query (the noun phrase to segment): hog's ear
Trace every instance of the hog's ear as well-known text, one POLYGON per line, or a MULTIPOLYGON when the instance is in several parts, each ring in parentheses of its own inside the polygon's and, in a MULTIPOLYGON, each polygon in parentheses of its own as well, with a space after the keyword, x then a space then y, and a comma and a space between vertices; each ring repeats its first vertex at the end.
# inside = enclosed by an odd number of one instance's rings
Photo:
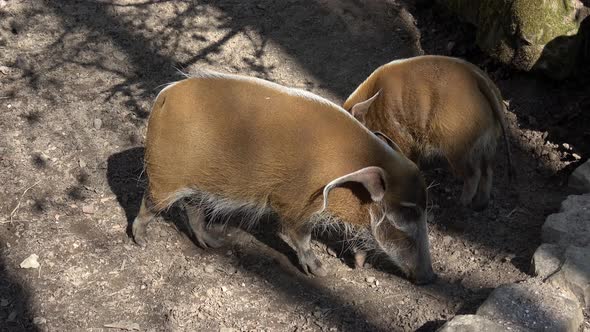
POLYGON ((370 166, 340 177, 335 179, 326 185, 323 191, 323 198, 324 202, 322 210, 323 211, 327 208, 328 202, 328 196, 331 190, 348 182, 356 182, 363 185, 369 193, 373 201, 378 202, 382 200, 385 194, 386 189, 385 182, 385 172, 382 168, 374 166, 370 166))
POLYGON ((378 131, 374 132, 374 134, 395 150, 401 153, 403 153, 402 152, 399 146, 390 138, 384 134, 378 131))
POLYGON ((372 103, 376 100, 379 95, 381 91, 380 89, 375 95, 368 99, 362 102, 360 102, 351 107, 351 114, 359 121, 364 124, 365 124, 365 116, 369 110, 372 103))

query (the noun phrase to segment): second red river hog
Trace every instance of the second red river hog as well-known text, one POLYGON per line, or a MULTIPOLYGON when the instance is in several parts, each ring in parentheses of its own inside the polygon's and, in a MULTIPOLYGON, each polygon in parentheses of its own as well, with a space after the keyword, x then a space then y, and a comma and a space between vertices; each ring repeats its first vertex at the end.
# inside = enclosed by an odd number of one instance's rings
POLYGON ((427 55, 393 61, 378 68, 350 95, 342 106, 371 130, 379 131, 392 138, 402 152, 416 163, 442 157, 447 161, 454 173, 464 180, 460 202, 479 211, 488 205, 492 186, 493 166, 498 140, 502 135, 506 146, 509 176, 512 180, 513 173, 504 115, 505 108, 500 91, 487 75, 473 64, 453 57, 427 55))
POLYGON ((393 149, 338 105, 308 92, 283 86, 256 78, 211 72, 200 72, 191 77, 170 85, 159 93, 149 119, 145 150, 145 164, 149 185, 137 217, 132 226, 134 238, 139 245, 146 244, 146 227, 156 214, 178 201, 183 201, 196 241, 203 247, 217 247, 223 243, 208 230, 205 215, 230 217, 237 212, 248 215, 248 222, 256 222, 262 215, 273 214, 281 225, 281 234, 295 248, 302 270, 318 276, 326 275, 327 271, 311 249, 310 241, 313 228, 325 229, 341 226, 350 238, 357 240, 368 248, 381 250, 416 283, 427 283, 435 279, 430 256, 426 217, 427 189, 417 165, 393 149))

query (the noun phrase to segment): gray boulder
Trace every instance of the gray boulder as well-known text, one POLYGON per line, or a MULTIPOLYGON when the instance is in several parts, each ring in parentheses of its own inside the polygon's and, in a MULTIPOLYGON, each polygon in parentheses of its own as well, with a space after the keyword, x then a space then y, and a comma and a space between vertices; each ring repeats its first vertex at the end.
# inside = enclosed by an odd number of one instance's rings
POLYGON ((562 79, 575 72, 577 67, 583 65, 584 33, 580 32, 580 27, 584 18, 588 16, 589 11, 580 0, 546 1, 516 0, 437 0, 462 19, 477 26, 476 41, 479 47, 491 56, 504 63, 512 65, 518 69, 527 71, 537 69, 556 79, 562 79))
POLYGON ((558 272, 561 268, 563 263, 564 248, 556 244, 551 244, 545 243, 538 247, 533 256, 532 260, 531 269, 533 274, 542 278, 546 278, 551 276, 558 272))
POLYGON ((573 189, 581 193, 590 193, 590 159, 584 163, 576 168, 569 177, 568 186, 573 189))
POLYGON ((569 195, 566 200, 562 202, 560 212, 548 216, 545 223, 542 228, 542 238, 543 242, 557 244, 565 248, 571 245, 582 247, 586 247, 590 246, 590 194, 583 195, 569 195))
POLYGON ((554 244, 542 244, 537 250, 533 257, 532 268, 535 275, 547 280, 552 284, 572 292, 584 306, 590 307, 590 247, 582 247, 570 246, 566 249, 554 244))
POLYGON ((502 286, 495 289, 484 303, 477 309, 477 314, 497 322, 505 322, 536 331, 572 331, 577 331, 584 320, 582 309, 577 301, 571 298, 567 292, 560 289, 533 279, 519 284, 511 284, 502 286))
POLYGON ((532 330, 511 325, 505 326, 481 316, 475 315, 458 315, 443 325, 437 332, 505 332, 527 332, 532 330))

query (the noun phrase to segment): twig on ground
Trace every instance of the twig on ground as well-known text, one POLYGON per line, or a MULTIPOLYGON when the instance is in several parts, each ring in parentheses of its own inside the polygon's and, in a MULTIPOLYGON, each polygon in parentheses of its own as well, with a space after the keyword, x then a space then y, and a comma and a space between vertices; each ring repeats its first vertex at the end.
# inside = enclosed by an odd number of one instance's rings
POLYGON ((14 216, 15 216, 19 209, 23 198, 27 192, 41 182, 41 180, 38 180, 37 182, 25 189, 18 200, 17 204, 13 210, 11 211, 10 216, 9 222, 12 224, 14 216))
POLYGON ((509 218, 520 208, 516 207, 507 215, 505 216, 508 218, 509 218))

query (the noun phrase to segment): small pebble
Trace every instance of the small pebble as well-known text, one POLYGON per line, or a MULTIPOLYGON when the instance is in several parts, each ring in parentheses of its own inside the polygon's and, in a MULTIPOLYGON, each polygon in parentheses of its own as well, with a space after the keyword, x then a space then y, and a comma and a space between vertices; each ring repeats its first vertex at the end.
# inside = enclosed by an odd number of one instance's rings
POLYGON ((329 255, 333 257, 337 257, 337 255, 335 251, 330 247, 328 247, 327 246, 326 251, 329 255))
POLYGON ((33 323, 37 325, 45 324, 47 322, 45 318, 43 317, 36 317, 33 319, 33 323))
POLYGON ((28 269, 32 268, 34 269, 39 268, 40 265, 38 261, 38 255, 35 254, 31 254, 31 255, 21 262, 20 265, 21 268, 28 269))
POLYGON ((92 205, 86 205, 82 206, 82 212, 86 214, 94 214, 95 212, 94 206, 92 205))
POLYGON ((221 327, 219 331, 220 332, 237 332, 238 330, 233 328, 221 327))
POLYGON ((373 283, 375 281, 375 277, 367 277, 366 280, 366 282, 371 283, 373 283))
POLYGON ((446 49, 447 47, 447 52, 450 53, 451 53, 455 45, 455 42, 451 41, 450 42, 449 41, 447 45, 446 49))
POLYGON ((94 119, 93 124, 94 128, 98 130, 101 129, 102 125, 102 120, 97 118, 98 119, 94 119))
POLYGON ((213 266, 209 265, 207 265, 206 267, 205 265, 204 271, 207 273, 213 273, 215 270, 213 266))
POLYGON ((221 290, 224 292, 226 292, 228 290, 227 287, 223 286, 221 286, 221 290))
POLYGON ((80 168, 85 168, 86 166, 86 162, 84 160, 80 159, 79 160, 79 164, 80 168))

